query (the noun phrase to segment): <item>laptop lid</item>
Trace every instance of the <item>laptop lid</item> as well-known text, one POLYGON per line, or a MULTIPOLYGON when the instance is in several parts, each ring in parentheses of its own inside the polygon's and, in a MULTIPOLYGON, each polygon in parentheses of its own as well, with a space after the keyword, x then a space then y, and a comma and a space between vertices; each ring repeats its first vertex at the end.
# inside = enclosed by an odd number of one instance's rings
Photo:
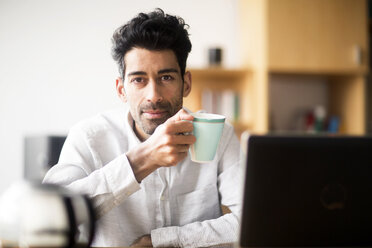
POLYGON ((251 247, 326 246, 372 246, 372 137, 336 137, 314 136, 250 136, 247 140, 246 176, 243 200, 243 206, 239 247, 251 247))

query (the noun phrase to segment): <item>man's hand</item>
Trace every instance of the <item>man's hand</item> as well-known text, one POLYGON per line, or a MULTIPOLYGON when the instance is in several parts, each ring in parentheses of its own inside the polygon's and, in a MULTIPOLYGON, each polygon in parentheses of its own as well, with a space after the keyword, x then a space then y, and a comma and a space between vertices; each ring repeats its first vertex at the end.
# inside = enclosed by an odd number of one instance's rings
POLYGON ((196 142, 196 138, 192 135, 183 135, 186 133, 191 133, 193 129, 192 121, 193 117, 184 110, 182 109, 162 124, 158 126, 152 135, 144 142, 134 149, 130 150, 127 155, 137 180, 139 183, 144 178, 155 170, 160 167, 165 167, 174 166, 181 161, 187 156, 190 145, 196 142))
POLYGON ((151 239, 151 235, 145 235, 141 237, 137 239, 136 239, 130 247, 153 247, 151 239))
POLYGON ((146 141, 152 149, 149 159, 151 159, 153 164, 155 164, 159 167, 166 167, 173 166, 184 159, 187 155, 189 147, 192 144, 196 141, 195 136, 191 135, 182 135, 185 133, 189 133, 193 131, 193 126, 191 122, 194 118, 185 111, 186 110, 181 109, 177 114, 170 118, 164 123, 157 128, 152 136, 146 141), (189 121, 183 121, 185 120, 191 120, 189 121))

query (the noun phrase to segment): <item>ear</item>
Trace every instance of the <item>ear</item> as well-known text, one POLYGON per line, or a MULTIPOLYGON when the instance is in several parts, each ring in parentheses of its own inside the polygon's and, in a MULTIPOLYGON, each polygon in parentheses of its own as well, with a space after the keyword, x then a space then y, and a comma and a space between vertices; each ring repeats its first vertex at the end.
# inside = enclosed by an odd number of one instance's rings
POLYGON ((184 76, 183 93, 183 97, 187 97, 191 91, 192 81, 191 73, 190 71, 186 71, 184 76))
POLYGON ((116 80, 116 90, 119 97, 123 102, 127 102, 127 99, 124 87, 124 83, 121 77, 118 77, 116 80))

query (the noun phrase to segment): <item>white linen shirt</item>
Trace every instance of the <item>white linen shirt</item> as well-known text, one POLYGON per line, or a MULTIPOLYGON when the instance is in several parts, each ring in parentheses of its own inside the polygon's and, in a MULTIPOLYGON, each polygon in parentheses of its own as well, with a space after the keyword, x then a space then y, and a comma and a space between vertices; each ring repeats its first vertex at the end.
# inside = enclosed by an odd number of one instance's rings
POLYGON ((202 247, 235 242, 239 233, 239 225, 241 193, 241 178, 240 145, 231 125, 225 125, 217 153, 213 162, 206 164, 195 163, 190 160, 190 156, 175 166, 159 168, 149 175, 139 184, 136 180, 129 162, 125 153, 140 143, 132 128, 132 120, 128 107, 124 105, 126 107, 100 114, 90 119, 81 122, 71 128, 60 155, 59 162, 47 172, 43 182, 61 185, 77 193, 86 194, 92 199, 98 216, 96 233, 92 246, 109 246, 113 247, 128 246, 139 237, 146 234, 151 234, 152 243, 154 247, 202 247), (233 213, 222 215, 220 204, 228 206, 233 213))

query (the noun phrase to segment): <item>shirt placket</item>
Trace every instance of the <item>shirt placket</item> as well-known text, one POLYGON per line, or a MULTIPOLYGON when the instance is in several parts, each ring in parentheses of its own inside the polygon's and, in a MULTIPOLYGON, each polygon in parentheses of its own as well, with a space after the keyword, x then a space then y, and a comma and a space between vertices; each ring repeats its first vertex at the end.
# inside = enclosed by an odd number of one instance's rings
POLYGON ((160 190, 158 202, 159 210, 159 223, 160 225, 160 222, 162 227, 166 226, 170 226, 171 222, 170 213, 169 192, 169 168, 162 168, 158 169, 158 175, 160 186, 159 184, 160 190))

